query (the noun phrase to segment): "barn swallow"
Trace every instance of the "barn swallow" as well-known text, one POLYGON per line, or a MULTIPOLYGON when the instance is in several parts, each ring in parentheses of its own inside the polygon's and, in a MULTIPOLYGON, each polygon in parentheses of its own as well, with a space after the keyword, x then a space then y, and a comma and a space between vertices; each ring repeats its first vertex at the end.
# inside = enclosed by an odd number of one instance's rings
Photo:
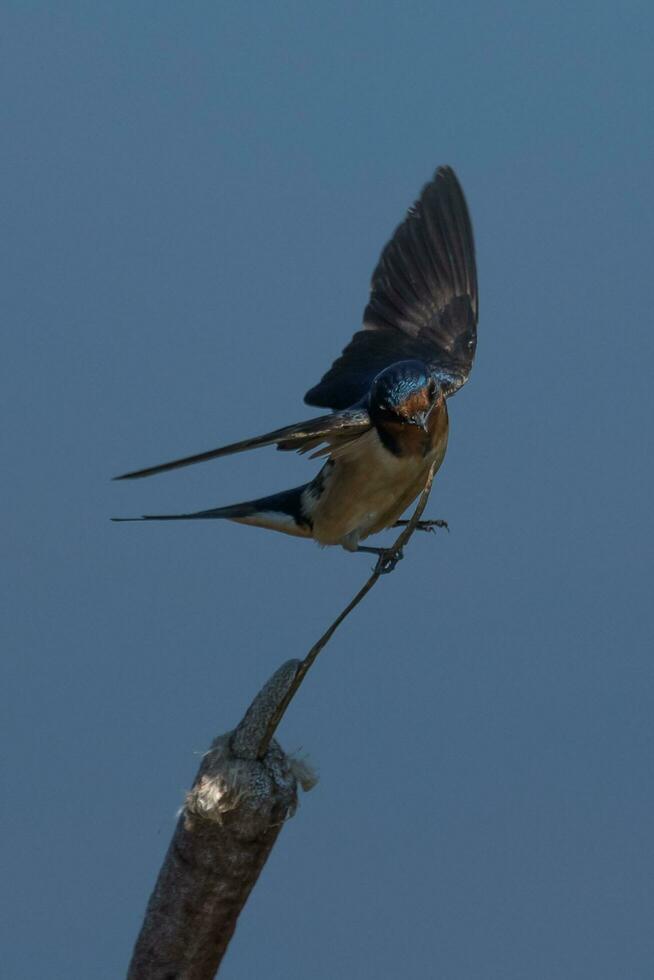
POLYGON ((121 475, 118 480, 141 478, 250 449, 276 444, 278 450, 295 450, 327 459, 316 476, 307 484, 259 499, 186 514, 147 515, 117 520, 175 520, 226 519, 316 540, 320 545, 340 545, 350 551, 385 551, 361 546, 359 542, 395 524, 423 488, 432 464, 439 468, 446 453, 448 434, 447 399, 467 381, 475 355, 478 313, 476 266, 472 228, 463 192, 452 168, 440 166, 385 247, 372 276, 369 300, 363 315, 363 325, 318 384, 305 394, 306 404, 331 409, 331 413, 212 450, 121 475))

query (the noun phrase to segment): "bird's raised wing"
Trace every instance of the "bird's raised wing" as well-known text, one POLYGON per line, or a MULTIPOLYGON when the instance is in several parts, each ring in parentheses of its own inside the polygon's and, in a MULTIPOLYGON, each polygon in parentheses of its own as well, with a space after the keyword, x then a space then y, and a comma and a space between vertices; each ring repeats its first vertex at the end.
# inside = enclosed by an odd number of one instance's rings
POLYGON ((354 408, 275 430, 269 433, 197 454, 139 470, 128 472, 113 479, 120 480, 141 478, 220 457, 276 443, 278 450, 307 452, 325 444, 325 449, 320 449, 313 455, 324 455, 366 432, 371 426, 370 417, 364 408, 354 408))
POLYGON ((440 166, 384 249, 372 277, 370 299, 363 316, 363 329, 358 331, 321 381, 306 394, 304 401, 311 405, 340 409, 356 403, 366 394, 374 377, 383 369, 400 360, 421 359, 438 376, 447 394, 451 394, 467 381, 475 353, 478 306, 475 255, 472 228, 463 192, 452 168, 440 166))

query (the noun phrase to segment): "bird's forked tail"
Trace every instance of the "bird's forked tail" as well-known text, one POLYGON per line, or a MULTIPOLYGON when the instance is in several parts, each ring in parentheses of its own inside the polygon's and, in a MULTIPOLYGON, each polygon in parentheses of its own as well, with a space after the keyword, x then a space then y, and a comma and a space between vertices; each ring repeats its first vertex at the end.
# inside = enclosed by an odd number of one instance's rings
POLYGON ((308 485, 298 487, 252 501, 190 513, 178 514, 148 515, 132 518, 111 518, 115 522, 191 520, 204 519, 225 519, 251 525, 270 529, 297 536, 312 537, 312 524, 303 507, 303 497, 308 485))

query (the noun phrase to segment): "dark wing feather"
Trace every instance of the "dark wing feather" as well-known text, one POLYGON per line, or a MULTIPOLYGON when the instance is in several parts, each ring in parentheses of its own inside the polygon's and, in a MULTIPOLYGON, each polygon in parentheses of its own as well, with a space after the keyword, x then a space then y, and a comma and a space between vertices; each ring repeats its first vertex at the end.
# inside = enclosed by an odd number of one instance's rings
MULTIPOLYGON (((201 462, 247 450, 274 444, 281 450, 307 452, 326 443, 325 453, 367 431, 371 425, 368 412, 361 408, 356 408, 285 427, 266 434, 158 465, 126 473, 113 479, 119 480, 141 478, 201 462)), ((325 454, 320 452, 315 455, 325 454)))
POLYGON ((472 228, 463 192, 452 168, 441 166, 384 249, 372 278, 370 299, 364 313, 364 325, 322 379, 304 398, 308 404, 339 409, 355 403, 364 397, 375 375, 398 360, 422 359, 440 379, 447 394, 453 393, 467 380, 475 353, 478 312, 476 269, 472 228))

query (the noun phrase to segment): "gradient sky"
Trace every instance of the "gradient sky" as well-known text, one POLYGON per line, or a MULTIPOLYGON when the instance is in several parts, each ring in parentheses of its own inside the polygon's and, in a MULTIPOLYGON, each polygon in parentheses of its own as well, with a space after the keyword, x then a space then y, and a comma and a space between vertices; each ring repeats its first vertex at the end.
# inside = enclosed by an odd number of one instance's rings
POLYGON ((471 381, 450 403, 451 442, 428 512, 450 522, 451 533, 413 539, 406 561, 374 590, 323 653, 279 731, 283 747, 308 754, 321 779, 287 826, 240 922, 221 976, 227 980, 440 977, 450 980, 646 980, 654 962, 652 570, 652 321, 649 295, 654 238, 653 11, 650 2, 111 3, 7 2, 0 13, 2 269, 3 646, 1 696, 4 820, 2 973, 8 977, 113 979, 122 976, 184 793, 211 738, 233 726, 264 680, 288 657, 301 657, 366 577, 370 558, 231 524, 111 525, 109 515, 211 507, 293 486, 315 473, 315 463, 266 450, 131 484, 111 484, 111 475, 312 416, 301 400, 358 326, 378 252, 438 163, 453 164, 468 196, 477 242, 481 305, 478 355, 471 381))

